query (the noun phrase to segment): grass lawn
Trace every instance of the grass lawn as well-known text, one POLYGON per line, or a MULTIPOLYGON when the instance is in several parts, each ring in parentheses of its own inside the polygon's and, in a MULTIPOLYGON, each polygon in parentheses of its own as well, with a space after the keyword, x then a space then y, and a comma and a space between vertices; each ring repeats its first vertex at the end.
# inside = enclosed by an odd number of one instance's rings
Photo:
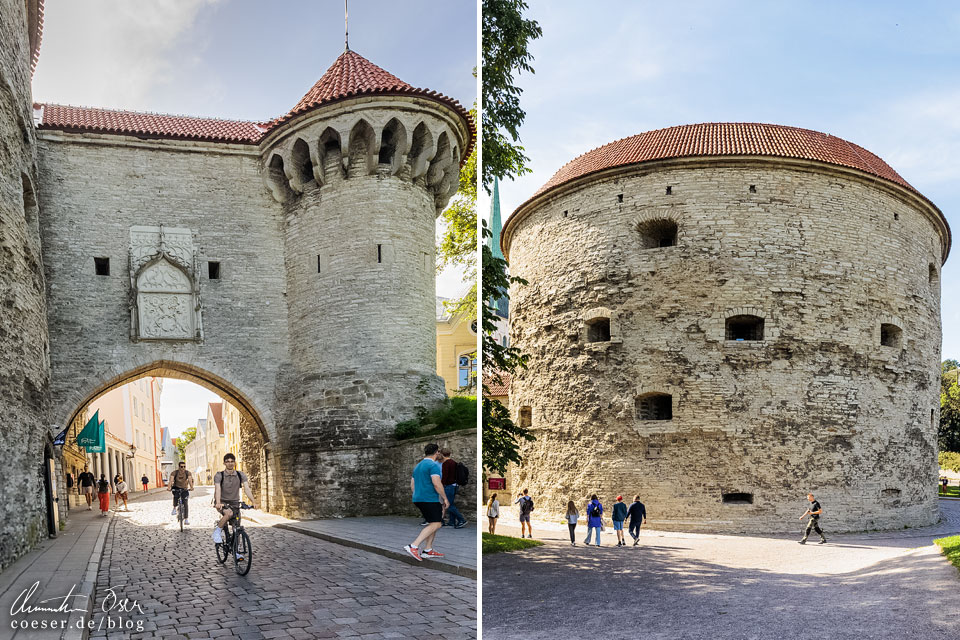
POLYGON ((498 535, 494 535, 484 532, 482 535, 482 554, 488 554, 525 549, 542 545, 542 542, 529 539, 519 539, 514 537, 498 535))
POLYGON ((960 569, 960 535, 933 540, 940 547, 942 552, 953 565, 959 569, 960 569))
POLYGON ((948 485, 947 488, 947 492, 943 494, 943 490, 942 486, 938 486, 938 496, 955 497, 960 497, 960 486, 948 485))

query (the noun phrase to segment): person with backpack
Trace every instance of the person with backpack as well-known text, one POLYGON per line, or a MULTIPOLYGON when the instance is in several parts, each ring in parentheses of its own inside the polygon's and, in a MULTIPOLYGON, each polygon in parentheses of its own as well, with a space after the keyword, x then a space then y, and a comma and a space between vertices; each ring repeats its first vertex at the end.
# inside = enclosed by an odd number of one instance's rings
POLYGON ((102 516, 107 516, 109 511, 110 497, 110 482, 106 479, 105 474, 101 474, 97 486, 100 510, 102 516))
POLYGON ((603 507, 596 494, 592 494, 590 503, 587 505, 588 527, 588 533, 584 545, 590 546, 591 535, 595 531, 596 533, 595 546, 600 547, 600 535, 602 528, 602 523, 603 507))
POLYGON ((424 457, 412 470, 410 485, 413 504, 418 508, 428 524, 410 544, 404 546, 404 550, 418 561, 422 561, 424 557, 438 559, 445 555, 433 549, 433 541, 442 524, 443 508, 448 501, 441 483, 442 469, 438 460, 441 456, 438 445, 433 442, 424 446, 424 457))
POLYGON ((617 546, 625 546, 623 530, 624 521, 627 516, 627 506, 623 502, 622 495, 618 495, 613 509, 612 517, 613 527, 618 539, 617 546))
POLYGON ((629 525, 628 529, 630 534, 634 539, 634 546, 636 546, 639 542, 641 524, 646 522, 646 513, 644 504, 640 502, 640 496, 636 495, 633 502, 628 509, 629 525))
POLYGON ((145 473, 141 478, 141 482, 143 486, 143 490, 145 493, 148 489, 148 485, 149 481, 145 473))
POLYGON ((522 492, 518 497, 514 504, 518 505, 519 511, 519 517, 521 529, 521 538, 524 538, 524 524, 526 524, 527 537, 532 539, 532 529, 530 519, 530 515, 534 508, 534 503, 532 499, 528 494, 528 490, 524 488, 522 492))
POLYGON ((442 457, 441 470, 441 480, 447 500, 449 504, 444 515, 449 515, 449 521, 442 526, 453 526, 456 530, 465 527, 467 522, 455 505, 455 497, 462 480, 464 485, 467 480, 467 469, 465 465, 453 459, 450 449, 443 447, 440 452, 442 457))

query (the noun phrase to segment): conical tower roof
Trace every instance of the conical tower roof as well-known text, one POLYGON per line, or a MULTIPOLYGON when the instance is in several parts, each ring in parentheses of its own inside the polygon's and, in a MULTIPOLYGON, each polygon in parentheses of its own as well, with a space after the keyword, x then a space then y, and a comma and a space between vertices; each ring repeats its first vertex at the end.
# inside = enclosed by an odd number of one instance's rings
POLYGON ((468 128, 470 137, 462 156, 462 161, 468 157, 475 141, 476 133, 475 126, 469 114, 459 102, 438 92, 414 87, 373 63, 354 51, 346 49, 323 75, 288 113, 275 120, 271 125, 272 129, 301 114, 325 105, 358 96, 391 95, 412 95, 429 99, 442 104, 454 110, 463 120, 468 128))
POLYGON ((492 254, 496 258, 505 259, 500 246, 501 239, 500 239, 502 227, 499 196, 498 180, 495 176, 491 205, 490 229, 492 234, 489 240, 492 254))

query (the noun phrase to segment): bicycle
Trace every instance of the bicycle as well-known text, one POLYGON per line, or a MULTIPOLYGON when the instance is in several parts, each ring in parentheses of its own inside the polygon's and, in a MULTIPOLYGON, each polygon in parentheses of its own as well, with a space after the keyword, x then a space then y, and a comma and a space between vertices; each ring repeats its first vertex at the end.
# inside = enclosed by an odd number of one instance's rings
MULTIPOLYGON (((252 561, 252 548, 249 537, 241 523, 240 510, 233 515, 226 525, 223 530, 223 543, 215 543, 218 562, 225 564, 228 554, 233 554, 235 569, 238 575, 244 576, 249 572, 252 561)), ((252 505, 241 503, 239 509, 253 509, 252 505)))
POLYGON ((185 517, 184 513, 185 507, 183 500, 183 495, 182 491, 178 493, 177 512, 177 516, 181 533, 183 530, 185 517))

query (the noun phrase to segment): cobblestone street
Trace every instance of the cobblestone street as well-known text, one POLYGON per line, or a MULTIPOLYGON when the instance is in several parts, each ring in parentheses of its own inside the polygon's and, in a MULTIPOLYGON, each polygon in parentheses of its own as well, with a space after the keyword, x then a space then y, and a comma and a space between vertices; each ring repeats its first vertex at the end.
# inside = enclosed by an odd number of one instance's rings
POLYGON ((120 512, 110 528, 98 579, 92 638, 199 638, 234 637, 246 640, 265 638, 476 638, 476 581, 404 563, 300 534, 244 521, 254 552, 251 571, 244 577, 236 575, 231 559, 224 566, 218 563, 210 534, 217 515, 211 505, 212 488, 202 487, 190 496, 190 525, 182 534, 170 514, 171 502, 166 493, 131 503, 129 513, 120 512))

